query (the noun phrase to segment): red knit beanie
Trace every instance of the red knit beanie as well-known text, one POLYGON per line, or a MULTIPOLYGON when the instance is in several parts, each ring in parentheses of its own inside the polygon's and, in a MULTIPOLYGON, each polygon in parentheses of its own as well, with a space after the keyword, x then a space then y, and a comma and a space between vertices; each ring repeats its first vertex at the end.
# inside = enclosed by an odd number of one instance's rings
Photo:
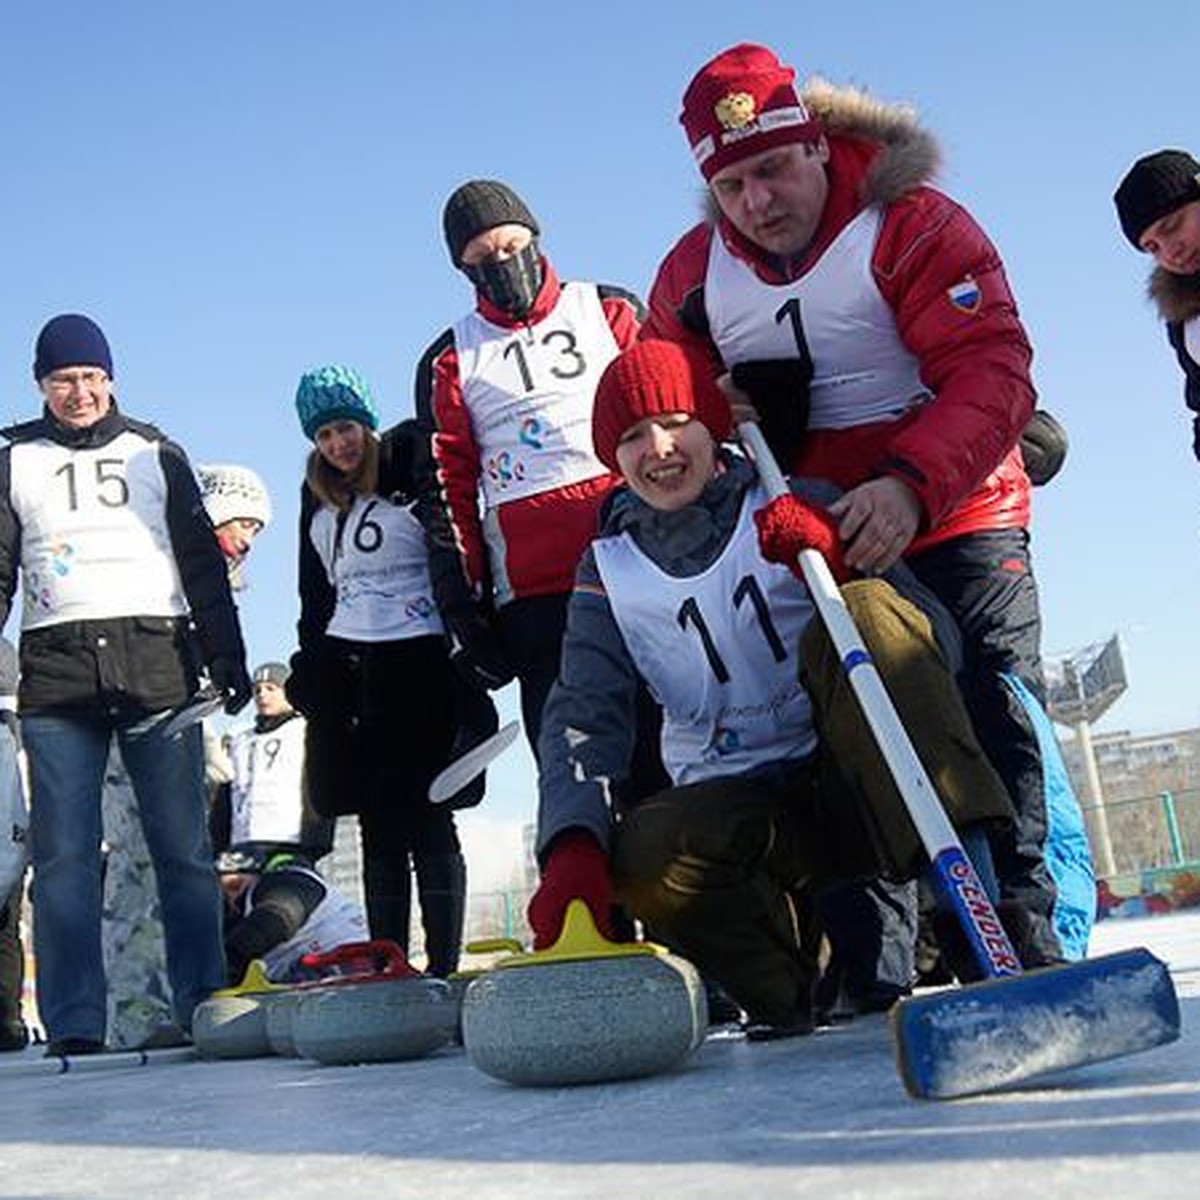
POLYGON ((668 341, 648 340, 631 345, 608 364, 597 385, 593 409, 593 441, 596 455, 610 470, 617 471, 616 449, 624 432, 648 416, 687 412, 703 423, 718 443, 731 435, 732 421, 728 401, 715 382, 710 361, 703 352, 668 341))
POLYGON ((815 141, 822 132, 819 119, 807 109, 794 88, 795 70, 782 64, 771 50, 755 44, 741 44, 722 52, 701 68, 684 93, 681 120, 697 163, 706 180, 729 164, 780 145, 815 141))

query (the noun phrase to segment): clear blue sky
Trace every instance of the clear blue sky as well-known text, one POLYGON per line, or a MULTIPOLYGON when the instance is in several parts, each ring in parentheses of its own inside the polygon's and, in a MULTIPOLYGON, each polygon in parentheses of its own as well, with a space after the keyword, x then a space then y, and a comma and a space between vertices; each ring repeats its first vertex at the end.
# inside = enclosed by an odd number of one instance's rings
MULTIPOLYGON (((1069 426, 1073 450, 1063 475, 1036 495, 1035 546, 1049 651, 1064 651, 1121 632, 1132 686, 1099 728, 1172 729, 1200 724, 1200 469, 1192 458, 1180 375, 1142 290, 1148 264, 1121 239, 1109 199, 1118 178, 1138 154, 1172 144, 1200 152, 1195 72, 1200 6, 1182 3, 1156 15, 1090 3, 894 4, 542 2, 439 5, 208 0, 204 3, 6 4, 0 19, 0 138, 5 166, 0 208, 0 419, 33 416, 39 403, 30 373, 33 339, 44 320, 60 310, 84 310, 102 323, 114 348, 118 398, 132 414, 158 422, 199 461, 244 461, 265 476, 278 517, 255 551, 241 608, 253 659, 288 655, 294 628, 297 494, 305 447, 291 402, 299 373, 325 361, 352 362, 372 380, 386 420, 411 414, 413 366, 423 347, 471 303, 468 285, 450 268, 439 232, 442 202, 467 177, 500 176, 518 188, 544 225, 543 245, 562 273, 647 290, 660 257, 697 215, 701 188, 676 119, 683 88, 698 64, 736 40, 766 41, 800 69, 915 105, 945 147, 944 187, 969 206, 1000 247, 1036 350, 1036 378, 1044 403, 1069 426)), ((487 805, 498 815, 532 815, 529 760, 513 752, 487 805)))

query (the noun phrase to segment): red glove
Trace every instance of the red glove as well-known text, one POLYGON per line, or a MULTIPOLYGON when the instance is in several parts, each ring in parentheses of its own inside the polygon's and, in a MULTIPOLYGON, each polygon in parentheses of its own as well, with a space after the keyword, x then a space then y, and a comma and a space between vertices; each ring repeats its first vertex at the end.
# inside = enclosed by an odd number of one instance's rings
POLYGON ((541 881, 528 906, 527 918, 534 935, 534 950, 541 950, 553 945, 560 935, 567 907, 571 899, 582 899, 588 906, 598 931, 606 938, 613 937, 609 917, 610 891, 607 856, 594 837, 583 830, 575 829, 560 835, 555 841, 541 873, 541 881))
POLYGON ((791 492, 772 499, 765 507, 753 513, 758 530, 760 550, 765 560, 787 566, 803 582, 803 576, 798 561, 800 550, 813 549, 821 553, 837 583, 845 583, 851 576, 845 563, 836 522, 825 508, 809 505, 791 492))

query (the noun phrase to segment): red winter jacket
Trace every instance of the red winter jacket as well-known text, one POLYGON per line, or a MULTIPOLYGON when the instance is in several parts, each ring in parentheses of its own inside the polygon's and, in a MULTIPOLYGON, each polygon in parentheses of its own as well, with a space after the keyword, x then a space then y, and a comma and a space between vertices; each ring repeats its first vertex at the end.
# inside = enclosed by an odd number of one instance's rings
POLYGON ((900 340, 917 361, 921 380, 933 399, 893 419, 843 428, 809 430, 790 465, 795 473, 829 479, 845 489, 878 475, 896 475, 915 491, 923 508, 922 529, 912 549, 978 530, 1026 527, 1029 520, 1029 484, 1016 443, 1034 408, 1035 395, 1030 376, 1031 351, 996 250, 966 210, 925 183, 936 165, 937 148, 907 115, 852 93, 829 89, 805 97, 824 119, 830 148, 828 201, 814 240, 797 261, 785 262, 748 242, 722 218, 697 225, 676 244, 661 266, 650 295, 650 314, 640 336, 695 342, 715 353, 714 369, 721 370, 720 351, 709 335, 702 293, 714 234, 765 283, 778 284, 804 277, 820 260, 846 225, 871 204, 882 206, 883 218, 869 262, 875 283, 892 312, 900 340), (961 304, 964 282, 978 289, 978 302, 961 304))

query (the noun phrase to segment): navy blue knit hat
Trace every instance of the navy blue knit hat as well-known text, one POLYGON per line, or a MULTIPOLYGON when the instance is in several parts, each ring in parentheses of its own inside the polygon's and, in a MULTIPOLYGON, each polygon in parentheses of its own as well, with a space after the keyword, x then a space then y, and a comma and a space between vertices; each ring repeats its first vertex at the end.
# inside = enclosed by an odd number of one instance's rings
POLYGON ((320 428, 334 421, 347 419, 356 421, 372 430, 378 428, 378 416, 368 384, 356 370, 347 366, 331 365, 306 372, 301 378, 296 395, 296 408, 304 433, 309 439, 313 439, 320 428))
POLYGON ((60 314, 46 323, 37 338, 33 368, 35 380, 39 382, 52 372, 65 367, 82 366, 100 367, 111 379, 113 375, 111 352, 104 334, 95 322, 82 314, 60 314))

